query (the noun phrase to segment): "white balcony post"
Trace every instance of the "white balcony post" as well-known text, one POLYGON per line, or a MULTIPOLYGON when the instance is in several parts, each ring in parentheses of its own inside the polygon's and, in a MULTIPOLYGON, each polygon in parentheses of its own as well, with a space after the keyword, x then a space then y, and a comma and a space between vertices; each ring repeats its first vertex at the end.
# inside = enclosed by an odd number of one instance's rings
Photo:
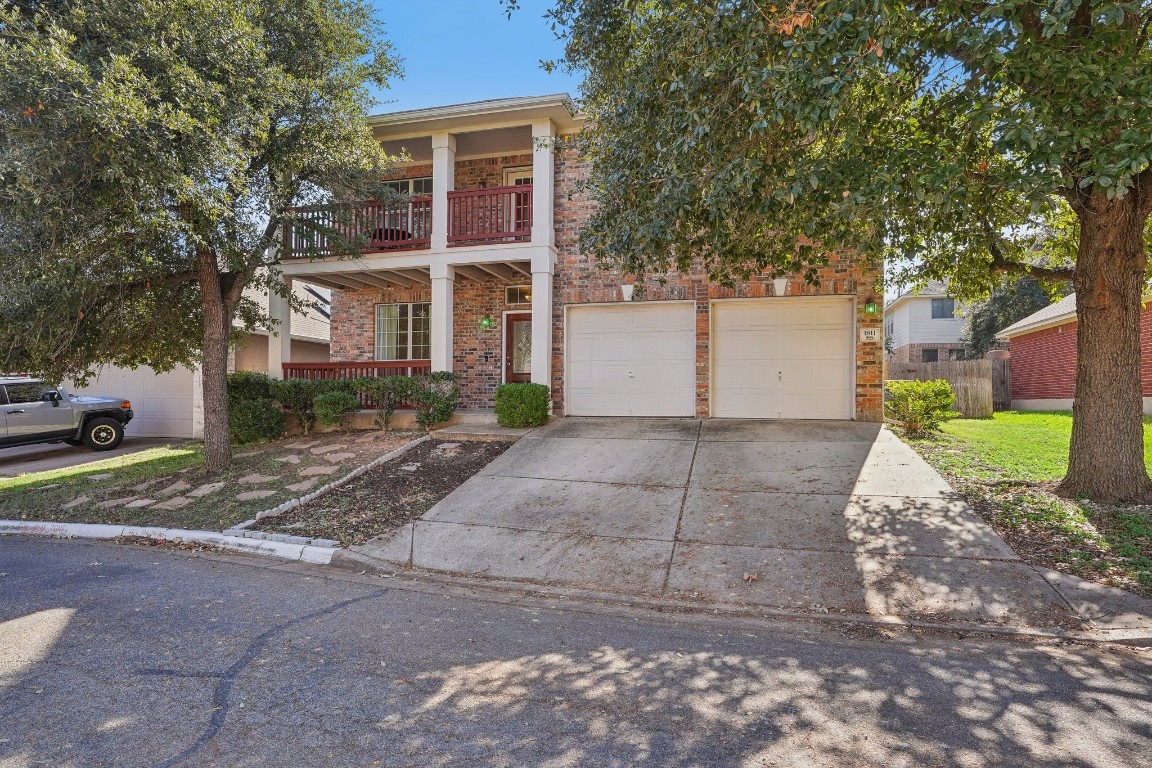
MULTIPOLYGON (((291 361, 291 314, 289 301, 273 290, 269 290, 268 317, 278 322, 270 331, 268 337, 268 375, 273 378, 282 379, 284 376, 283 363, 291 361)), ((292 278, 282 274, 281 278, 286 286, 288 295, 292 294, 292 278)))
POLYGON ((533 158, 533 221, 531 241, 534 245, 554 245, 553 216, 553 205, 555 170, 554 144, 555 140, 554 126, 549 119, 532 122, 533 158))
POLYGON ((445 132, 432 134, 433 162, 432 227, 431 249, 447 249, 449 220, 448 193, 454 190, 454 178, 456 143, 455 136, 445 132))
POLYGON ((453 371, 453 341, 454 283, 455 271, 452 266, 434 262, 431 266, 431 281, 432 285, 431 296, 431 371, 453 371))
POLYGON ((553 303, 553 284, 554 262, 551 249, 532 260, 532 291, 531 305, 532 311, 531 382, 551 387, 552 383, 553 303))

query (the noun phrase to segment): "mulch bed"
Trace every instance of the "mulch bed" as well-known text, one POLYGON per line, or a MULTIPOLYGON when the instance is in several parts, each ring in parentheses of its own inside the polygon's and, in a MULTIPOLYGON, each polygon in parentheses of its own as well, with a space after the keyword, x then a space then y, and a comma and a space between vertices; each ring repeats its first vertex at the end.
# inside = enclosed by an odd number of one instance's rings
POLYGON ((363 543, 415 520, 511 446, 508 442, 467 442, 453 443, 431 440, 305 506, 262 521, 254 529, 303 536, 335 539, 345 546, 363 543))

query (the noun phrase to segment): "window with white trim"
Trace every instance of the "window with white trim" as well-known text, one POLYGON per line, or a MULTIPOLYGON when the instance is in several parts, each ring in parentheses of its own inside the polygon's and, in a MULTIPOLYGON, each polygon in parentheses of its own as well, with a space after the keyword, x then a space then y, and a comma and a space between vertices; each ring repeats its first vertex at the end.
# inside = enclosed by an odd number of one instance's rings
POLYGON ((401 303, 397 304, 376 304, 375 347, 375 360, 425 360, 430 358, 430 303, 401 303))
POLYGON ((385 181, 384 184, 387 188, 404 195, 431 195, 433 191, 433 181, 432 177, 418 177, 420 178, 401 179, 385 181))
POLYGON ((931 300, 931 319, 950 319, 954 318, 955 312, 955 300, 951 298, 935 298, 931 300))

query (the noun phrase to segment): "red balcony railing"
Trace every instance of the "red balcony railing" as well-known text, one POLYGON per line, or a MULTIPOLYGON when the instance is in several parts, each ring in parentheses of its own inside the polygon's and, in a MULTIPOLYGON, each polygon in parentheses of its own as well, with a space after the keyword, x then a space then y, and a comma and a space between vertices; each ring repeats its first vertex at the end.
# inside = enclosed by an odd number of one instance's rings
POLYGON ((297 363, 289 362, 283 363, 284 378, 307 379, 350 379, 366 377, 405 376, 425 374, 431 372, 431 360, 393 360, 384 361, 310 363, 297 363))
MULTIPOLYGON (((431 360, 394 360, 388 361, 310 363, 283 363, 283 374, 285 379, 330 380, 365 378, 381 378, 389 376, 413 376, 431 373, 431 360)), ((358 396, 362 408, 371 409, 377 406, 367 394, 361 393, 358 396)), ((405 404, 401 407, 411 407, 405 404)))
POLYGON ((448 245, 475 245, 487 243, 524 241, 531 239, 532 217, 532 185, 512 186, 448 192, 449 216, 448 245))
MULTIPOLYGON (((336 254, 340 247, 358 248, 362 253, 430 248, 432 223, 432 196, 419 196, 400 201, 308 206, 295 209, 295 218, 285 237, 284 258, 321 258, 336 254)), ((527 241, 531 239, 533 212, 533 185, 512 186, 453 191, 448 193, 449 220, 448 245, 458 246, 527 241)))
POLYGON ((357 205, 322 205, 296 208, 296 218, 288 232, 285 244, 285 253, 288 258, 323 257, 336 254, 338 245, 356 248, 363 252, 428 248, 430 244, 432 200, 430 196, 420 196, 401 201, 383 202, 372 201, 357 205))

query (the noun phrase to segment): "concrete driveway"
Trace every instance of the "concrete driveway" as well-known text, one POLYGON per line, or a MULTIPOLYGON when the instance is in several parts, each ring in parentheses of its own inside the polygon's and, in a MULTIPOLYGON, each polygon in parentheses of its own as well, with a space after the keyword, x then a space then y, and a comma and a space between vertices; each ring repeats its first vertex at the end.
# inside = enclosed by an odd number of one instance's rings
POLYGON ((41 444, 9 448, 0 448, 0 477, 13 477, 23 474, 82 465, 166 445, 186 442, 180 440, 160 438, 150 438, 126 436, 121 445, 112 451, 93 451, 84 447, 70 446, 63 443, 51 444, 41 444))
POLYGON ((1089 617, 1117 629, 1152 625, 1152 603, 1051 572, 1043 573, 1024 563, 915 452, 880 425, 849 422, 789 422, 669 419, 567 419, 536 429, 414 523, 358 550, 361 554, 402 566, 643 596, 807 612, 888 616, 932 622, 970 622, 1050 627, 1078 625, 1089 617))

